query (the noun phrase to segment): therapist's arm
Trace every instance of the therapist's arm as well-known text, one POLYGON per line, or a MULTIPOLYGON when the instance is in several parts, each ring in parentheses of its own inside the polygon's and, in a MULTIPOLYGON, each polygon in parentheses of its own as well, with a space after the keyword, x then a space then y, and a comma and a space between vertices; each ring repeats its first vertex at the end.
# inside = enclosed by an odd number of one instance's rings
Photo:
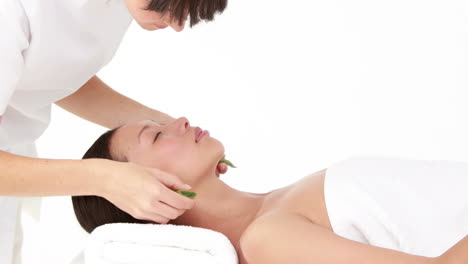
POLYGON ((60 107, 84 119, 108 128, 114 128, 126 123, 143 120, 152 120, 164 124, 174 120, 174 118, 166 114, 150 108, 117 92, 111 88, 96 76, 94 76, 76 92, 56 102, 60 107))
POLYGON ((92 195, 101 194, 101 190, 108 182, 105 181, 107 176, 105 172, 103 177, 98 173, 102 170, 95 166, 94 161, 88 160, 62 160, 31 158, 13 154, 0 150, 0 196, 49 196, 72 195, 92 195))
POLYGON ((66 160, 32 158, 16 155, 0 150, 0 196, 52 196, 75 195, 95 195, 103 197, 131 215, 135 218, 166 224, 170 219, 175 219, 187 210, 193 208, 195 201, 170 190, 168 188, 179 190, 188 190, 180 179, 155 168, 148 168, 128 162, 120 162, 102 159, 66 160))

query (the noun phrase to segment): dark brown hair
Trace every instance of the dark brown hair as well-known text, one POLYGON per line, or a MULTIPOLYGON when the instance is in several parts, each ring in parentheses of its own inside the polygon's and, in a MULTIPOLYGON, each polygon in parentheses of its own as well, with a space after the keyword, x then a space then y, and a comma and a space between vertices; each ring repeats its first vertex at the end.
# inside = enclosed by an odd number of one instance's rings
MULTIPOLYGON (((113 223, 151 223, 147 221, 137 219, 126 213, 104 198, 99 196, 72 196, 72 201, 75 214, 80 225, 90 234, 96 227, 106 224, 113 223)), ((115 132, 117 129, 110 130, 101 135, 87 151, 84 155, 82 159, 100 158, 114 160, 110 152, 110 141, 115 132)))
POLYGON ((150 4, 148 5, 147 10, 163 13, 167 12, 171 14, 172 21, 178 21, 179 24, 182 24, 185 18, 188 14, 190 18, 190 25, 191 27, 203 20, 204 21, 213 21, 215 13, 222 13, 225 9, 227 5, 227 0, 151 0, 150 4))

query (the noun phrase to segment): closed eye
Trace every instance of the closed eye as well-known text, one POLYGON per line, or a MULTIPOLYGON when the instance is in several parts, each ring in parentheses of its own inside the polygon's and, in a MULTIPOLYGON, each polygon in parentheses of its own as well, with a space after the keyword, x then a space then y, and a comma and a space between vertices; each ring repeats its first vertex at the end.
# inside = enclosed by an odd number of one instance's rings
POLYGON ((153 142, 154 143, 162 132, 163 131, 159 131, 156 135, 153 142))

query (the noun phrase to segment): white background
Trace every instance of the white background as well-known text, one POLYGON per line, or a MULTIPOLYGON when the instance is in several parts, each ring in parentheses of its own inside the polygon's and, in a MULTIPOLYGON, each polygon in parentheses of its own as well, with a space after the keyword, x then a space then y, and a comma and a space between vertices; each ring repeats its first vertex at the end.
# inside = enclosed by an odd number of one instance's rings
MULTIPOLYGON (((343 0, 315 1, 293 0, 231 0, 227 10, 212 23, 204 24, 177 33, 169 29, 150 33, 132 24, 114 60, 97 75, 122 94, 175 117, 186 116, 194 126, 205 128, 225 145, 226 155, 238 168, 229 170, 221 179, 237 189, 252 192, 265 192, 283 186, 350 156, 364 154, 404 157, 418 159, 435 159, 468 161, 467 89, 468 85, 468 4, 463 0, 439 0, 349 1, 343 0)), ((83 245, 87 237, 76 223, 69 197, 45 198, 42 214, 40 257, 30 263, 66 263, 83 245)), ((73 116, 58 108, 53 108, 52 125, 38 141, 40 157, 79 159, 93 142, 105 129, 73 116)))

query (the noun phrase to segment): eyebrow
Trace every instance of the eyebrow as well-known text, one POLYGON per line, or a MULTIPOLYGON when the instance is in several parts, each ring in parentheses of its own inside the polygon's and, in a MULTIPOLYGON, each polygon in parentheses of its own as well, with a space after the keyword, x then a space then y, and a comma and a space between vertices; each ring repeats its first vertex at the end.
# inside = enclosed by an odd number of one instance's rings
POLYGON ((138 134, 138 142, 140 145, 140 139, 141 135, 144 131, 145 130, 149 128, 150 127, 148 124, 146 125, 142 128, 138 134))
POLYGON ((159 125, 159 126, 163 126, 167 124, 164 123, 161 123, 154 120, 150 120, 152 121, 159 125))

